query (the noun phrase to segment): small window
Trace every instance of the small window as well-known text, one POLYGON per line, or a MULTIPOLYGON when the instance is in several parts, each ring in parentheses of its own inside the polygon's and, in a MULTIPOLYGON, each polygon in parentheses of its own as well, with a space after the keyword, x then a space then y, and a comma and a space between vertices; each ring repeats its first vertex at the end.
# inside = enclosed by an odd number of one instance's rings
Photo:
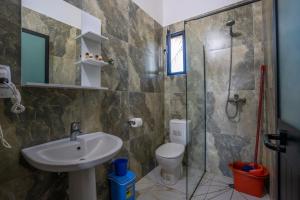
POLYGON ((185 74, 186 72, 186 65, 185 50, 186 52, 185 45, 185 34, 183 30, 182 32, 172 33, 171 35, 168 31, 167 38, 167 49, 168 53, 167 60, 167 74, 170 75, 185 74))

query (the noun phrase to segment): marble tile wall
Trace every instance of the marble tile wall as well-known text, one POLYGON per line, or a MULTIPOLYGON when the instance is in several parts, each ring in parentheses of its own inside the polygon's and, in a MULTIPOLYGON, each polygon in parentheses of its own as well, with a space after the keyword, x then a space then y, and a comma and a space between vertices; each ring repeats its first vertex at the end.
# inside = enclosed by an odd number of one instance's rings
POLYGON ((165 89, 164 94, 165 97, 164 102, 165 116, 164 114, 165 122, 165 134, 167 139, 169 139, 169 123, 170 119, 186 119, 190 120, 188 138, 190 138, 189 147, 186 149, 184 161, 184 165, 188 167, 187 181, 187 191, 189 196, 192 194, 198 183, 205 167, 205 119, 205 104, 204 97, 205 99, 204 80, 204 69, 203 46, 202 42, 199 39, 188 27, 184 27, 183 21, 164 28, 163 44, 165 49, 167 29, 169 29, 171 33, 178 32, 185 29, 187 48, 187 67, 188 71, 187 75, 167 76, 166 67, 166 61, 164 62, 165 66, 165 70, 164 85, 165 89))
POLYGON ((201 177, 205 171, 206 145, 205 146, 206 140, 205 141, 206 130, 205 121, 206 115, 205 92, 206 94, 205 85, 205 61, 204 44, 201 39, 201 35, 197 33, 198 27, 190 23, 186 23, 185 30, 186 35, 187 61, 187 106, 187 117, 190 121, 189 128, 189 134, 188 138, 190 138, 189 147, 187 148, 188 158, 188 168, 189 174, 188 189, 188 196, 190 197, 193 193, 196 188, 201 177))
POLYGON ((236 160, 251 161, 253 160, 255 137, 257 109, 257 104, 259 81, 259 66, 264 63, 262 29, 262 6, 261 1, 214 15, 192 22, 194 27, 195 34, 199 35, 205 46, 206 70, 207 125, 207 171, 213 173, 228 176, 232 175, 228 167, 228 163, 236 160), (233 122, 228 119, 225 113, 225 108, 229 76, 230 48, 230 42, 229 29, 224 24, 233 18, 236 22, 232 30, 240 35, 233 39, 233 58, 232 87, 231 94, 237 94, 247 99, 247 103, 241 107, 240 118, 238 122, 233 122))
MULTIPOLYGON (((259 86, 259 66, 264 63, 264 48, 262 6, 262 2, 254 3, 187 23, 186 27, 187 41, 196 46, 188 45, 188 67, 191 73, 187 77, 165 77, 165 133, 168 134, 168 121, 170 117, 177 116, 184 119, 186 115, 184 108, 180 115, 175 115, 179 106, 172 106, 171 102, 176 100, 171 96, 178 93, 183 95, 187 94, 187 102, 182 102, 182 105, 187 105, 188 112, 187 117, 194 121, 192 125, 191 140, 196 140, 198 144, 193 146, 201 148, 201 144, 204 145, 204 139, 201 134, 201 128, 204 124, 203 107, 203 96, 200 82, 202 79, 201 71, 203 59, 203 51, 199 47, 203 44, 205 48, 206 88, 206 116, 207 120, 206 127, 206 143, 207 147, 206 158, 207 163, 206 168, 208 172, 228 176, 232 175, 231 174, 227 164, 235 160, 252 161, 254 152, 256 123, 258 90, 259 86), (232 94, 236 93, 243 97, 247 98, 247 103, 241 108, 240 120, 236 123, 231 122, 227 117, 225 113, 225 106, 227 95, 229 72, 230 44, 229 28, 225 26, 226 22, 235 18, 236 24, 233 30, 240 35, 234 38, 233 43, 233 55, 232 94), (185 84, 187 81, 187 89, 185 84)), ((194 162, 196 165, 201 166, 201 150, 196 150, 189 152, 191 158, 195 157, 194 162)), ((183 30, 183 23, 178 23, 168 27, 172 32, 176 31, 183 30)))
MULTIPOLYGON (((165 110, 164 118, 165 126, 164 124, 166 139, 169 139, 169 123, 170 119, 186 119, 186 75, 182 75, 170 76, 167 75, 166 54, 163 54, 164 73, 164 112, 165 110)), ((184 30, 184 23, 182 22, 178 22, 178 23, 171 25, 167 27, 164 27, 162 40, 162 45, 165 50, 166 48, 166 40, 167 30, 169 29, 171 33, 179 32, 180 31, 184 30)))
MULTIPOLYGON (((84 132, 102 131, 116 135, 122 138, 124 142, 124 146, 119 156, 125 156, 129 157, 130 168, 136 172, 138 179, 153 169, 155 165, 154 151, 164 140, 164 123, 163 116, 164 112, 163 97, 164 86, 163 73, 163 68, 161 64, 161 45, 162 27, 130 0, 86 0, 82 6, 84 10, 100 18, 103 23, 103 32, 110 40, 103 44, 102 49, 104 56, 115 58, 115 65, 103 67, 103 84, 110 88, 106 91, 55 89, 25 88, 20 87, 20 47, 21 9, 20 0, 2 0, 0 7, 0 63, 10 65, 12 69, 12 79, 18 86, 21 92, 26 111, 18 116, 11 114, 10 110, 11 103, 7 100, 0 99, 0 123, 4 131, 4 135, 14 148, 10 150, 0 147, 0 200, 38 200, 43 199, 54 200, 67 199, 67 174, 63 173, 59 174, 43 172, 33 168, 26 163, 19 152, 22 148, 69 136, 69 126, 72 121, 80 121, 84 132), (127 122, 130 117, 141 117, 144 121, 144 126, 136 129, 129 128, 127 122)), ((109 163, 96 168, 98 199, 107 200, 109 195, 106 175, 109 168, 109 163)), ((77 6, 81 6, 78 1, 67 0, 77 6)))

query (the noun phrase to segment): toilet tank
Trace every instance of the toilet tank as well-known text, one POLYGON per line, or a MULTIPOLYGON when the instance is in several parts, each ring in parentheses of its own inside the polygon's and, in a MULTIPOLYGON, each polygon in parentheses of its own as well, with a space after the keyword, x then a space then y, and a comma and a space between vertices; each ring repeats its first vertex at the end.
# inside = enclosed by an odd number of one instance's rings
POLYGON ((173 143, 181 144, 186 145, 187 143, 187 120, 172 119, 169 123, 170 131, 170 141, 173 143))

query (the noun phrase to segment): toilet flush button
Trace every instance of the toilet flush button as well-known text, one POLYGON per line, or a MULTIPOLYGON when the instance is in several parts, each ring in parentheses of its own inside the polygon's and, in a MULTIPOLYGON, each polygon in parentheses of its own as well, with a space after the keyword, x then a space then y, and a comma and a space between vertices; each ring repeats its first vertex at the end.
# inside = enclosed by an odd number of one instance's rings
POLYGON ((181 131, 179 131, 173 130, 173 135, 178 136, 182 136, 181 131))

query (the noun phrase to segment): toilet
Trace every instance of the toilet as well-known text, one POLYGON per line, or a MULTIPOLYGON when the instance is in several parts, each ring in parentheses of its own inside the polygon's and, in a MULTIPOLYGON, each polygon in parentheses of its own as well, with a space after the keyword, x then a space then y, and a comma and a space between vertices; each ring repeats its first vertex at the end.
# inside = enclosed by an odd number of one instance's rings
POLYGON ((162 144, 156 151, 156 158, 159 165, 161 169, 160 173, 160 177, 162 182, 167 185, 172 185, 176 184, 181 177, 182 173, 182 163, 184 155, 185 147, 187 143, 187 120, 172 119, 169 123, 170 125, 170 143, 162 144))

